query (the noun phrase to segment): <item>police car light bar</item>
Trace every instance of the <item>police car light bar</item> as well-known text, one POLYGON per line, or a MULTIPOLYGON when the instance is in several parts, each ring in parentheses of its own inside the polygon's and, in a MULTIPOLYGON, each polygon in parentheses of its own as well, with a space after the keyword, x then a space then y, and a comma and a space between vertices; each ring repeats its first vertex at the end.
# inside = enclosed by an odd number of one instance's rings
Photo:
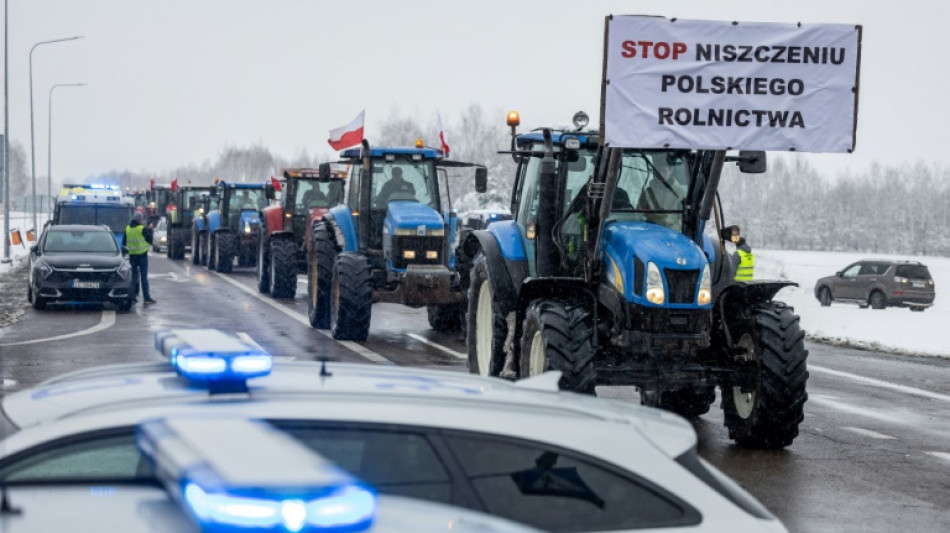
POLYGON ((376 512, 376 497, 373 490, 291 437, 260 421, 238 418, 195 418, 156 419, 138 426, 137 444, 142 453, 153 463, 157 477, 174 499, 189 510, 204 532, 215 533, 228 531, 305 532, 361 532, 371 526, 376 512))
POLYGON ((166 357, 179 374, 187 379, 212 384, 218 383, 243 384, 247 379, 269 375, 272 368, 272 356, 258 347, 248 343, 232 333, 214 329, 171 329, 157 332, 155 336, 155 348, 166 357))

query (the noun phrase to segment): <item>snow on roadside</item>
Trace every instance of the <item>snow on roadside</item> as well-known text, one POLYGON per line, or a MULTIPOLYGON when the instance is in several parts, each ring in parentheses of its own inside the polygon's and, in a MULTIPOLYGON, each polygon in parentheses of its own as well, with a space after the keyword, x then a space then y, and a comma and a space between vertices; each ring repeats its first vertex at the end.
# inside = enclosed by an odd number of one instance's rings
POLYGON ((785 288, 775 298, 792 305, 800 316, 802 325, 810 340, 871 350, 878 350, 898 354, 950 357, 950 334, 944 330, 950 322, 950 303, 941 293, 946 284, 950 284, 950 258, 853 253, 755 250, 757 263, 755 275, 756 279, 785 279, 799 283, 799 287, 785 288), (905 308, 888 308, 883 310, 861 309, 857 305, 834 303, 829 308, 821 307, 814 294, 815 281, 823 277, 833 275, 851 263, 865 259, 915 260, 927 265, 935 281, 936 295, 934 306, 921 313, 914 313, 905 308))
MULTIPOLYGON (((26 307, 26 284, 23 280, 27 266, 27 259, 29 251, 29 243, 25 242, 21 245, 11 245, 10 250, 11 262, 5 263, 0 261, 0 329, 15 323, 24 314, 26 307)), ((31 227, 30 214, 21 212, 11 212, 10 216, 11 228, 20 228, 23 239, 26 237, 26 228, 31 227)), ((0 238, 8 236, 2 213, 0 213, 0 238)), ((0 260, 2 256, 2 241, 0 241, 0 260)))
MULTIPOLYGON (((14 262, 18 260, 22 261, 29 253, 29 243, 25 242, 27 229, 31 227, 31 215, 26 212, 11 211, 10 216, 10 224, 11 228, 20 230, 22 238, 25 241, 20 245, 15 245, 11 243, 10 250, 10 255, 14 262)), ((0 262, 0 276, 9 271, 15 266, 15 263, 6 263, 0 262)), ((0 236, 10 237, 5 226, 3 214, 0 212, 0 236)), ((0 239, 0 260, 3 256, 2 245, 3 241, 0 239)))

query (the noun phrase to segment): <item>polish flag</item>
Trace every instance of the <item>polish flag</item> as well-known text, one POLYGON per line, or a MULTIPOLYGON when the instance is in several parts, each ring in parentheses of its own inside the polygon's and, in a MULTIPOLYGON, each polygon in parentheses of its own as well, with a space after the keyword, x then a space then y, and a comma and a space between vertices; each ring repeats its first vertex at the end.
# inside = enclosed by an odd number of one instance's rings
POLYGON ((440 114, 437 114, 437 124, 442 151, 445 156, 448 156, 451 150, 448 144, 447 140, 447 136, 443 127, 440 114))
POLYGON ((176 178, 172 180, 171 185, 171 191, 173 192, 177 191, 178 187, 178 182, 177 178, 176 178))
POLYGON ((330 137, 328 141, 330 145, 333 149, 339 151, 359 144, 363 141, 364 121, 365 110, 360 112, 358 116, 345 126, 330 130, 330 137))
POLYGON ((273 175, 269 178, 271 179, 271 183, 274 188, 275 191, 282 191, 282 186, 279 180, 277 180, 273 175))

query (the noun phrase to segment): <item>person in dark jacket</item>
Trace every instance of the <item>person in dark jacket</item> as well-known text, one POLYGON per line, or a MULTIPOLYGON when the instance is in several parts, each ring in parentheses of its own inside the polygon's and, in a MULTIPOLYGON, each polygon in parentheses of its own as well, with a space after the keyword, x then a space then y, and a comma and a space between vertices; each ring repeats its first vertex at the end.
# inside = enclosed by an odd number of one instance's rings
POLYGON ((146 227, 141 224, 144 217, 142 213, 136 212, 125 231, 125 244, 129 251, 129 259, 132 269, 132 282, 130 294, 134 302, 137 297, 140 283, 145 304, 158 303, 151 297, 148 280, 148 251, 153 241, 153 224, 146 227))

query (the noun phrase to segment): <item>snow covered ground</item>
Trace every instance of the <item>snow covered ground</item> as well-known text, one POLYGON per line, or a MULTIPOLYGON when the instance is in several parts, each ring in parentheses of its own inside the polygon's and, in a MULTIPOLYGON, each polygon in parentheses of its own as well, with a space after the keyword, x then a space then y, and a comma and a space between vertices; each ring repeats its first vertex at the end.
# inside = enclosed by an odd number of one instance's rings
POLYGON ((891 256, 878 254, 755 250, 757 261, 755 275, 756 279, 785 279, 799 283, 800 287, 783 289, 775 298, 793 306, 801 318, 801 323, 810 339, 862 348, 877 349, 894 353, 950 357, 950 330, 944 330, 950 323, 950 300, 942 293, 950 283, 950 258, 935 257, 891 256), (832 275, 851 263, 863 259, 883 259, 916 260, 927 265, 935 281, 936 297, 934 306, 921 313, 913 313, 907 308, 890 308, 882 310, 860 309, 857 305, 834 303, 829 307, 821 307, 813 292, 815 282, 820 278, 832 275))
MULTIPOLYGON (((15 229, 19 229, 24 243, 20 245, 15 245, 11 244, 10 253, 15 262, 19 258, 27 256, 30 243, 26 242, 26 232, 28 228, 32 227, 32 216, 27 212, 11 211, 10 218, 10 226, 15 229)), ((13 263, 4 263, 0 262, 0 275, 8 271, 13 267, 13 263)), ((0 235, 4 235, 9 236, 4 225, 4 218, 2 213, 0 213, 0 235)), ((2 244, 4 242, 0 239, 0 260, 3 257, 2 244)), ((40 220, 45 220, 45 215, 40 220)))

